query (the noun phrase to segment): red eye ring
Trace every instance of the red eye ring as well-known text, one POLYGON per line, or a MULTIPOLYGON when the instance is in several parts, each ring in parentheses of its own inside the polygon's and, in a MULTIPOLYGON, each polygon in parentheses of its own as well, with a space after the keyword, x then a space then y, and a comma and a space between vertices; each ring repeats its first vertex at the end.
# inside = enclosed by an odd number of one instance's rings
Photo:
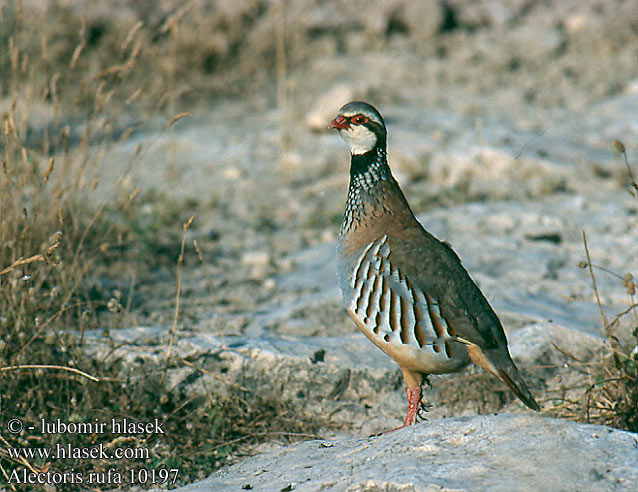
POLYGON ((353 124, 359 125, 360 124, 366 123, 368 120, 368 118, 362 115, 357 115, 353 117, 352 117, 350 121, 353 124))

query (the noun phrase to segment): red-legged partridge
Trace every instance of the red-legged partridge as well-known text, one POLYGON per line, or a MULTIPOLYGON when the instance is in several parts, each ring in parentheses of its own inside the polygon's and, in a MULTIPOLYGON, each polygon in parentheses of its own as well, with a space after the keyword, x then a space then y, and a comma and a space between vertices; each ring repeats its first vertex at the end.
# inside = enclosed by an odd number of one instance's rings
POLYGON ((351 102, 342 107, 328 128, 336 128, 351 150, 350 181, 344 217, 339 234, 337 275, 346 308, 360 330, 401 367, 407 387, 408 411, 404 426, 415 424, 421 400, 421 386, 427 375, 458 371, 472 361, 491 373, 504 383, 531 409, 539 411, 539 406, 532 396, 509 354, 506 337, 499 319, 450 246, 424 230, 413 214, 387 163, 386 150, 386 129, 382 116, 374 107, 362 102, 351 102))

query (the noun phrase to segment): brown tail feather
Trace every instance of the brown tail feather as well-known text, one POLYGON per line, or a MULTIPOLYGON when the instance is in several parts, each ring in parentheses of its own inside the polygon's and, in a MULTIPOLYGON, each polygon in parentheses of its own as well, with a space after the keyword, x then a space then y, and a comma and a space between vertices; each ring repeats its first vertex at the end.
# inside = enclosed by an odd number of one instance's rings
POLYGON ((499 379, 507 385, 526 406, 536 411, 540 411, 540 407, 531 394, 523 380, 519 377, 516 384, 504 370, 499 368, 498 370, 499 379))
POLYGON ((477 345, 458 337, 457 340, 467 345, 468 353, 472 361, 479 366, 491 373, 508 386, 521 401, 532 410, 540 411, 540 407, 531 394, 519 372, 511 358, 508 351, 501 348, 492 350, 487 354, 477 345))

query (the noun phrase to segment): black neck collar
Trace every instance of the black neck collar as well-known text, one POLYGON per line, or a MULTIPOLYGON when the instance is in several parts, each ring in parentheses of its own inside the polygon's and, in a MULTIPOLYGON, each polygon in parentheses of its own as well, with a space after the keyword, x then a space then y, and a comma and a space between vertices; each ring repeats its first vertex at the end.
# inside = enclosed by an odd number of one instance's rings
POLYGON ((386 164, 386 152, 384 147, 377 145, 371 150, 362 154, 351 154, 350 176, 353 177, 372 170, 386 164))

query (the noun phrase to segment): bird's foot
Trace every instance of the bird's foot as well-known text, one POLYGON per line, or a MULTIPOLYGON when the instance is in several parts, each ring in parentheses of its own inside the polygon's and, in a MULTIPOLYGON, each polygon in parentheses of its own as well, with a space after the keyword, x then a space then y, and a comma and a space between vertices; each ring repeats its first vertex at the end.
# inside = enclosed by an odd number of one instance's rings
POLYGON ((419 408, 417 412, 417 415, 418 419, 425 421, 427 420, 425 414, 430 411, 430 410, 433 406, 433 404, 423 400, 421 400, 419 408))
POLYGON ((426 412, 428 407, 424 407, 421 400, 422 392, 420 385, 412 389, 408 388, 406 391, 408 400, 408 412, 404 424, 394 429, 369 436, 371 437, 375 437, 393 432, 416 423, 419 412, 422 411, 422 407, 426 412))
MULTIPOLYGON (((421 396, 417 412, 417 417, 423 420, 427 420, 424 414, 429 412, 433 405, 427 401, 421 396)), ((427 375, 423 375, 423 382, 421 388, 425 387, 431 389, 432 385, 427 375)))
POLYGON ((388 430, 378 433, 372 434, 369 436, 370 438, 375 437, 377 437, 391 433, 404 428, 407 427, 405 424, 402 425, 393 429, 388 430))

